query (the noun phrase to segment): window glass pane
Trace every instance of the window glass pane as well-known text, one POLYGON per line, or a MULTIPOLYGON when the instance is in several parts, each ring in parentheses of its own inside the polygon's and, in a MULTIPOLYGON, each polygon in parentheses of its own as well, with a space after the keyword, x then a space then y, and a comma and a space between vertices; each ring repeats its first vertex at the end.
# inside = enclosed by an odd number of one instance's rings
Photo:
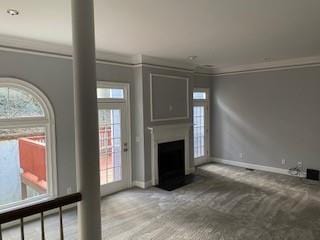
POLYGON ((195 106, 193 107, 194 131, 194 157, 196 158, 203 157, 205 154, 205 126, 204 117, 205 119, 204 112, 204 106, 195 106))
POLYGON ((27 199, 47 193, 47 187, 46 150, 47 152, 46 141, 45 128, 40 127, 38 128, 27 128, 5 129, 0 129, 0 205, 0 209, 6 207, 10 204, 18 202, 22 200, 27 199))
POLYGON ((124 99, 124 91, 123 89, 111 88, 97 88, 97 99, 106 98, 123 99, 124 99))
POLYGON ((117 181, 119 181, 122 179, 121 172, 122 166, 121 151, 121 111, 118 109, 99 109, 98 113, 99 119, 99 139, 100 161, 100 185, 103 185, 117 181))
POLYGON ((39 117, 44 117, 44 112, 39 102, 29 93, 19 89, 8 87, 0 87, 0 119, 12 119, 16 118, 39 117))
POLYGON ((203 100, 207 99, 206 92, 193 92, 193 99, 196 99, 203 100))

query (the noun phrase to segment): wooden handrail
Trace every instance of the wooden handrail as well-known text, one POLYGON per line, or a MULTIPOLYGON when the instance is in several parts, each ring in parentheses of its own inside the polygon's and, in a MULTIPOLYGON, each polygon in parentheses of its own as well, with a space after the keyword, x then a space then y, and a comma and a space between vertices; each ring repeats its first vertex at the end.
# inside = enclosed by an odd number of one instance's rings
POLYGON ((82 198, 81 193, 75 193, 68 195, 64 196, 55 198, 50 200, 34 204, 33 204, 29 206, 19 208, 6 212, 0 214, 0 225, 6 223, 16 220, 25 218, 26 217, 45 212, 53 209, 60 208, 64 206, 68 205, 81 201, 82 198))

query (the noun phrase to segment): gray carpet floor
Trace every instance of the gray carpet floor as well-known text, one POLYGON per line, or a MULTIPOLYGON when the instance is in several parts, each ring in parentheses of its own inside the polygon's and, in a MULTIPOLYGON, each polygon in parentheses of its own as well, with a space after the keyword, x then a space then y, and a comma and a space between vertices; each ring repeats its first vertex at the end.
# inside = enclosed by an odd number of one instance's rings
MULTIPOLYGON (((295 177, 269 173, 260 171, 250 171, 240 168, 216 164, 208 164, 198 168, 195 182, 182 188, 169 192, 156 188, 152 188, 145 190, 135 188, 106 197, 102 201, 102 216, 103 238, 113 240, 131 239, 142 240, 162 240, 166 239, 175 240, 197 239, 226 240, 320 240, 320 188, 319 184, 308 182, 295 177)), ((65 239, 77 239, 76 211, 70 211, 65 214, 65 239)), ((58 239, 58 221, 57 216, 51 216, 46 219, 47 239, 58 239)), ((40 239, 39 223, 35 222, 26 225, 27 239, 40 239)), ((4 240, 20 239, 17 228, 4 231, 4 240)))

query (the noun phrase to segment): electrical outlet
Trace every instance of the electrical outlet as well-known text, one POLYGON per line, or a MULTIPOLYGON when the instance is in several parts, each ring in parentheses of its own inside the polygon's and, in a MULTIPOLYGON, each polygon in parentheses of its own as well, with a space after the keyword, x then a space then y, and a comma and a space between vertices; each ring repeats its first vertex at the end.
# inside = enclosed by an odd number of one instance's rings
POLYGON ((286 163, 286 159, 282 159, 281 163, 283 164, 281 165, 285 165, 286 163))
POLYGON ((240 153, 239 155, 240 159, 244 159, 244 153, 240 153))
POLYGON ((301 169, 302 169, 302 161, 298 161, 297 164, 298 168, 301 169))

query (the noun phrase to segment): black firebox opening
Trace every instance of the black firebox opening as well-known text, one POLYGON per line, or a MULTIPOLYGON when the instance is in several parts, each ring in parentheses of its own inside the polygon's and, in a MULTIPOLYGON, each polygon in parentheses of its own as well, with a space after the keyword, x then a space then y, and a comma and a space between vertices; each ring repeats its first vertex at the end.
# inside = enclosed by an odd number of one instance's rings
POLYGON ((159 183, 158 187, 170 191, 180 187, 189 183, 190 183, 190 177, 185 176, 185 144, 183 140, 170 142, 158 144, 158 169, 159 183))

